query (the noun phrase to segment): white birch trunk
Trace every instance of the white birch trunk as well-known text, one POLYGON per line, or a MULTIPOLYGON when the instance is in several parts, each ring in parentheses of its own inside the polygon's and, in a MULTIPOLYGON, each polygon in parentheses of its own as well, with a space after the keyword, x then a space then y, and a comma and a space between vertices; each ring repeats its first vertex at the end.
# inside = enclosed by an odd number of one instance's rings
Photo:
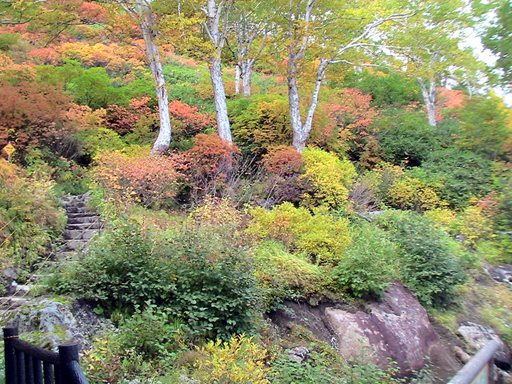
MULTIPOLYGON (((228 15, 232 0, 221 0, 218 5, 215 0, 207 0, 207 20, 205 24, 205 28, 209 38, 213 45, 214 51, 209 59, 209 68, 213 89, 216 113, 217 127, 220 139, 232 142, 231 128, 228 116, 224 84, 223 83, 221 67, 221 54, 225 41, 225 36, 224 32, 220 30, 221 17, 224 16, 223 22, 226 24, 228 15)), ((225 29, 228 26, 224 25, 225 29)))
POLYGON ((236 65, 235 80, 235 94, 238 95, 240 94, 240 88, 241 76, 241 72, 240 65, 238 64, 236 65))
POLYGON ((296 77, 296 62, 291 69, 289 65, 288 78, 289 104, 292 128, 293 132, 293 139, 292 146, 301 154, 305 147, 312 128, 314 114, 318 103, 318 99, 322 83, 325 76, 325 71, 330 62, 324 59, 321 59, 317 72, 314 91, 313 90, 312 99, 304 123, 302 122, 302 118, 300 112, 300 100, 296 77))
POLYGON ((148 3, 144 0, 135 0, 135 8, 124 7, 129 12, 134 12, 142 32, 145 44, 145 51, 149 66, 153 79, 155 87, 159 110, 160 126, 158 137, 154 143, 151 153, 152 156, 161 155, 169 148, 171 137, 171 122, 169 113, 168 96, 157 41, 157 23, 154 15, 148 3))
POLYGON ((217 127, 219 136, 222 140, 228 140, 231 144, 232 139, 225 94, 225 91, 222 76, 220 58, 215 57, 210 60, 210 74, 213 88, 216 114, 217 127))
POLYGON ((250 97, 252 92, 252 75, 255 62, 255 61, 254 57, 253 59, 248 59, 243 61, 242 66, 242 71, 243 91, 243 95, 246 97, 250 97))
POLYGON ((435 108, 436 86, 435 82, 431 80, 428 90, 422 78, 417 78, 418 82, 419 82, 422 93, 426 107, 427 113, 428 121, 431 126, 436 127, 437 125, 436 113, 435 108))

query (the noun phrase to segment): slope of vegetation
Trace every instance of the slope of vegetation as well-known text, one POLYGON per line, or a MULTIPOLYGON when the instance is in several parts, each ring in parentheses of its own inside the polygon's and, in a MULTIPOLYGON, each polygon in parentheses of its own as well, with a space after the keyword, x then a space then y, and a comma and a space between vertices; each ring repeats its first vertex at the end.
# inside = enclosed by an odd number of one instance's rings
MULTIPOLYGON (((347 364, 331 346, 317 341, 302 328, 282 337, 275 334, 263 316, 287 300, 345 302, 376 300, 392 280, 400 279, 432 314, 449 327, 464 310, 463 298, 472 295, 471 285, 486 264, 512 264, 512 113, 499 97, 437 87, 435 125, 428 121, 418 77, 427 72, 402 72, 390 69, 340 70, 324 80, 305 149, 292 146, 296 134, 290 124, 291 112, 284 75, 290 58, 264 49, 252 76, 252 97, 236 92, 236 74, 231 57, 222 73, 233 142, 219 138, 216 102, 207 60, 175 37, 174 45, 161 45, 163 73, 168 91, 172 138, 169 149, 159 156, 149 155, 161 125, 152 76, 140 51, 99 32, 96 26, 74 26, 49 42, 40 27, 23 24, 0 26, 0 149, 11 142, 17 151, 0 159, 0 261, 2 268, 14 267, 21 279, 53 251, 66 222, 58 203, 58 196, 91 192, 91 202, 107 222, 105 231, 79 259, 70 263, 47 282, 49 292, 81 297, 119 328, 100 337, 84 358, 84 368, 91 382, 108 383, 389 383, 400 382, 392 365, 386 371, 370 364, 347 364), (287 337, 308 346, 312 355, 302 366, 286 357, 287 337)), ((508 292, 481 292, 487 301, 479 314, 510 342, 512 334, 506 326, 512 301, 508 292)), ((319 61, 304 63, 301 112, 306 112, 319 61)), ((95 3, 84 3, 79 11, 92 18, 101 7, 95 3)), ((142 35, 131 25, 132 41, 140 45, 142 35)), ((164 10, 161 18, 174 25, 164 10)))

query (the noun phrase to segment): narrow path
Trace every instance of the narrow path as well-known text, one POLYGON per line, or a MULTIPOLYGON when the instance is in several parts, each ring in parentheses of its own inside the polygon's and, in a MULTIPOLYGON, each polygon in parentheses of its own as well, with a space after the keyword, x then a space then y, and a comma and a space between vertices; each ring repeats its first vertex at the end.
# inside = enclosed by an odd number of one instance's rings
POLYGON ((50 275, 45 271, 46 267, 63 263, 67 260, 72 259, 82 251, 86 250, 92 238, 101 233, 102 225, 100 216, 87 208, 88 193, 74 196, 65 196, 61 198, 61 205, 66 210, 67 222, 63 235, 62 245, 57 250, 54 255, 50 255, 47 259, 39 263, 34 273, 29 277, 28 282, 24 285, 18 284, 14 280, 5 297, 0 297, 0 319, 8 312, 13 310, 21 306, 27 302, 29 293, 39 279, 50 275))

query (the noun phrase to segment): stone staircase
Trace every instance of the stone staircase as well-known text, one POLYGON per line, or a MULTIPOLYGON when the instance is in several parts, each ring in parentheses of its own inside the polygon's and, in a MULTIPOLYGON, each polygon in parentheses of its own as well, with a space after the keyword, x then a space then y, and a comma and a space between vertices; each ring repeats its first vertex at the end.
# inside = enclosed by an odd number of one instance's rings
POLYGON ((49 276, 48 268, 60 264, 72 259, 81 252, 87 249, 91 239, 101 233, 102 226, 100 216, 88 209, 87 206, 88 194, 73 196, 66 196, 61 199, 61 205, 66 210, 67 222, 63 235, 62 243, 53 255, 46 260, 36 265, 36 271, 30 276, 26 285, 17 284, 16 280, 16 276, 12 276, 13 281, 5 297, 0 297, 0 320, 11 311, 12 311, 26 303, 30 297, 29 293, 34 286, 37 285, 37 280, 49 276))
POLYGON ((61 205, 65 208, 67 217, 67 223, 63 235, 64 239, 63 246, 57 255, 58 259, 66 258, 70 254, 85 250, 91 239, 101 231, 101 223, 100 216, 88 209, 87 206, 88 194, 73 196, 66 196, 61 199, 61 205))

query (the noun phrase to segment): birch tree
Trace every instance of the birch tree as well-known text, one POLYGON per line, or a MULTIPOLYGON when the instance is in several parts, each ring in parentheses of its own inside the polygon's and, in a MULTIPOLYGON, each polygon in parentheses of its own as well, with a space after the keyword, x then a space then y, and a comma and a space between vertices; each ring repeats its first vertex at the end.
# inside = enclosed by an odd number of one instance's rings
POLYGON ((244 97, 249 97, 252 92, 252 77, 255 63, 261 55, 267 43, 269 35, 269 23, 266 17, 265 4, 261 2, 247 4, 247 2, 243 5, 238 4, 232 13, 232 33, 235 37, 236 51, 236 66, 235 93, 238 94, 242 93, 244 97), (240 92, 240 83, 242 83, 242 92, 240 92))
POLYGON ((436 127, 438 118, 436 114, 436 90, 438 86, 445 85, 448 80, 463 81, 463 77, 458 75, 463 74, 467 81, 471 76, 475 77, 480 66, 469 48, 465 49, 461 48, 461 43, 465 37, 463 31, 472 26, 473 21, 465 3, 459 0, 451 0, 447 1, 432 1, 417 9, 415 16, 409 19, 405 27, 393 37, 394 46, 389 49, 395 53, 395 68, 400 68, 404 70, 406 75, 417 80, 420 86, 427 114, 428 121, 431 126, 436 127))
POLYGON ((153 10, 148 0, 134 0, 131 2, 125 0, 118 2, 122 7, 132 18, 140 28, 144 40, 145 46, 141 48, 145 53, 152 76, 155 87, 159 110, 160 126, 158 137, 154 143, 151 153, 153 155, 159 155, 165 152, 170 146, 171 134, 171 121, 169 113, 169 104, 168 97, 159 50, 158 38, 159 32, 156 18, 153 10))
POLYGON ((213 88, 218 132, 221 139, 232 142, 231 128, 228 116, 224 84, 222 79, 221 56, 227 38, 228 18, 234 0, 207 0, 204 10, 206 13, 206 20, 202 25, 212 46, 210 53, 207 58, 213 88))
POLYGON ((86 19, 80 16, 79 11, 84 1, 48 1, 42 2, 35 0, 13 0, 0 3, 0 23, 8 24, 25 23, 31 23, 33 27, 47 30, 49 34, 57 35, 70 26, 84 24, 94 24, 103 27, 108 35, 121 41, 136 46, 144 52, 154 83, 159 109, 160 127, 158 136, 152 148, 152 155, 160 155, 169 148, 171 137, 171 122, 169 114, 167 89, 164 78, 159 50, 159 32, 157 20, 150 0, 91 0, 97 4, 103 6, 109 15, 105 20, 86 19), (127 39, 123 32, 118 32, 123 29, 129 30, 132 26, 123 24, 122 11, 127 13, 140 30, 144 41, 144 47, 132 42, 131 36, 127 39), (110 33, 116 29, 116 33, 110 33))
POLYGON ((350 2, 345 4, 322 2, 315 0, 293 0, 280 10, 279 29, 286 42, 286 73, 291 121, 293 132, 293 146, 297 151, 302 152, 306 145, 311 129, 321 87, 325 80, 327 68, 334 64, 363 65, 372 50, 383 49, 377 42, 384 32, 381 27, 386 24, 393 24, 404 21, 413 14, 407 11, 401 12, 381 1, 366 2, 362 5, 350 2), (315 62, 316 66, 312 79, 314 86, 305 116, 301 115, 300 81, 301 73, 307 62, 315 62))
POLYGON ((235 0, 157 0, 158 4, 157 8, 162 20, 161 24, 166 38, 180 52, 186 52, 191 56, 199 58, 208 64, 213 90, 216 113, 217 127, 220 138, 232 143, 231 129, 227 109, 225 91, 222 75, 222 65, 221 54, 226 44, 229 25, 229 15, 235 0))

